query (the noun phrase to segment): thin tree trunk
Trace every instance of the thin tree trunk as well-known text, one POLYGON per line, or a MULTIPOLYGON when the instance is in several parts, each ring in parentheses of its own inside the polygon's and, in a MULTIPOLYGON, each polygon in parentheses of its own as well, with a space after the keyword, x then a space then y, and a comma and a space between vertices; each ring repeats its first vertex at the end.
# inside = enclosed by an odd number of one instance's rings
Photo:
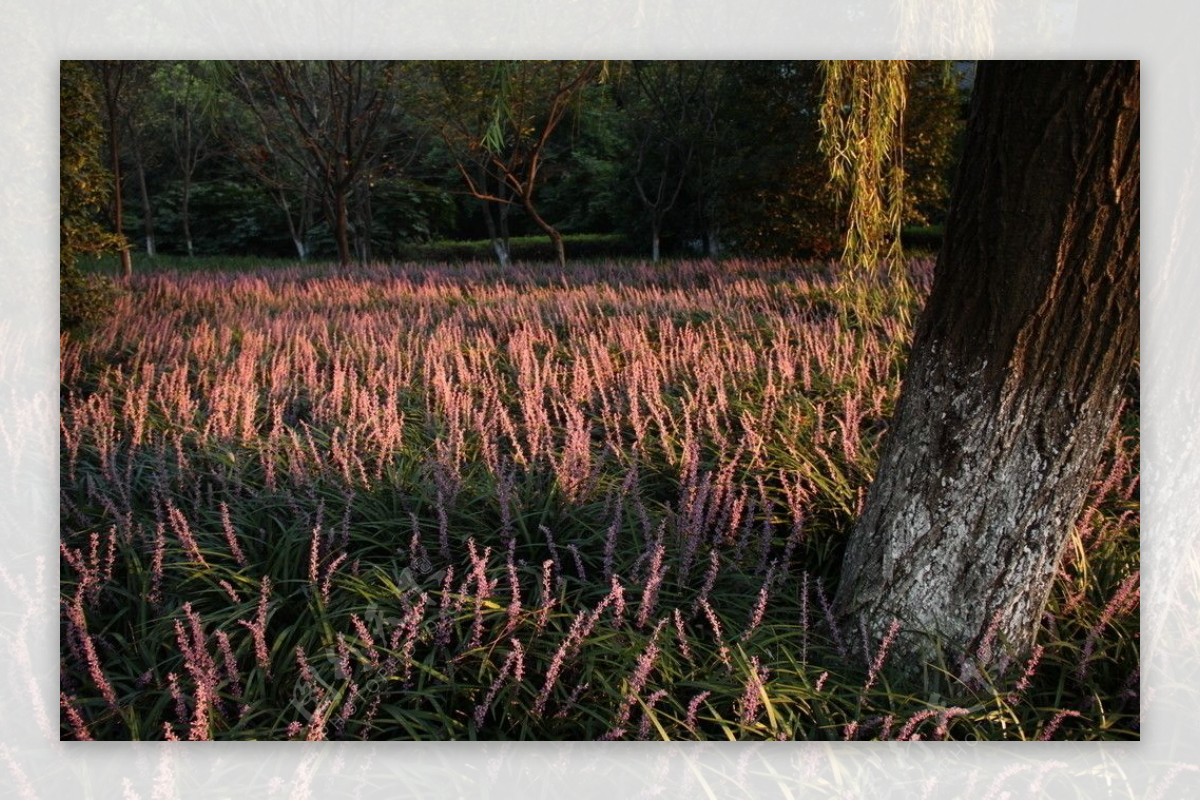
POLYGON ((506 269, 509 264, 509 254, 502 240, 492 238, 493 249, 497 257, 501 269, 506 269))
POLYGON ((181 210, 181 219, 188 258, 194 258, 194 247, 190 225, 190 205, 191 173, 185 173, 182 187, 181 210))
POLYGON ((555 250, 557 264, 561 268, 565 269, 566 265, 565 247, 563 237, 556 229, 551 228, 548 232, 555 250))
POLYGON ((935 281, 917 332, 900 402, 860 519, 849 541, 835 606, 841 618, 881 636, 895 618, 904 627, 892 662, 916 666, 942 652, 969 676, 977 663, 994 670, 1031 648, 1065 542, 1080 510, 1110 427, 1138 344, 1139 170, 1139 67, 1137 62, 986 62, 979 65, 965 147, 935 281))
POLYGON ((113 178, 112 211, 114 230, 121 242, 119 250, 122 274, 126 279, 132 276, 132 259, 129 244, 124 240, 123 224, 122 175, 120 167, 118 125, 112 121, 117 113, 115 105, 110 103, 109 108, 110 130, 110 159, 113 178))
POLYGON ((715 259, 719 257, 720 251, 719 228, 714 225, 709 225, 706 229, 705 235, 706 247, 706 251, 709 258, 715 259))
MULTIPOLYGON (((492 215, 492 209, 493 201, 487 200, 480 200, 486 227, 493 250, 496 255, 501 268, 506 269, 509 263, 509 256, 507 238, 502 236, 492 215)), ((501 206, 500 216, 503 221, 505 206, 501 206)))
POLYGON ((511 247, 509 227, 509 216, 513 205, 507 203, 500 206, 498 210, 499 226, 499 234, 505 256, 505 265, 511 260, 511 255, 512 251, 511 247))
POLYGON ((298 258, 303 263, 306 259, 307 253, 302 234, 297 225, 292 213, 291 206, 287 200, 285 191, 281 188, 277 190, 277 196, 281 209, 283 210, 290 237, 297 251, 298 258))
POLYGON ((138 179, 139 197, 141 204, 144 241, 147 256, 153 259, 156 255, 156 249, 153 212, 147 182, 145 165, 139 137, 131 119, 128 115, 125 120, 125 128, 128 135, 138 179))
POLYGON ((129 244, 123 234, 123 219, 122 174, 120 166, 120 134, 123 116, 121 105, 122 85, 126 76, 126 62, 114 61, 92 61, 102 88, 104 104, 107 120, 110 163, 113 181, 113 187, 111 207, 114 231, 119 241, 119 255, 121 263, 121 273, 126 279, 132 276, 132 259, 129 244))
POLYGON ((298 213, 293 212, 292 207, 287 198, 287 190, 282 186, 277 186, 275 190, 275 198, 284 214, 290 237, 296 249, 299 260, 304 263, 308 257, 307 242, 307 236, 310 228, 313 209, 309 188, 306 184, 301 199, 301 207, 298 213))
MULTIPOLYGON (((502 269, 508 268, 511 258, 511 253, 508 220, 511 204, 502 200, 511 197, 507 185, 500 180, 495 194, 501 201, 492 200, 485 197, 480 197, 486 227, 495 253, 502 269), (492 206, 495 205, 498 222, 492 218, 492 206)), ((480 164, 480 184, 487 192, 489 175, 486 165, 480 164)))
POLYGON ((559 231, 547 222, 538 214, 530 198, 527 194, 523 199, 525 209, 538 227, 542 229, 550 239, 554 250, 557 263, 562 269, 566 267, 565 247, 562 235, 559 231))
POLYGON ((370 183, 367 178, 359 183, 355 196, 357 200, 356 207, 356 222, 352 225, 355 242, 355 247, 360 263, 366 264, 371 261, 373 253, 371 239, 372 235, 373 213, 371 202, 370 183))
POLYGON ((205 145, 207 137, 201 134, 198 144, 194 135, 195 123, 189 99, 194 85, 189 81, 184 99, 176 107, 182 114, 182 130, 175 124, 172 128, 174 149, 182 174, 181 201, 180 214, 187 255, 189 259, 194 258, 195 252, 190 223, 190 197, 193 178, 198 165, 206 158, 205 145))
POLYGON ((334 198, 335 241, 337 245, 339 262, 343 266, 349 266, 352 260, 349 239, 349 233, 347 201, 345 192, 339 192, 334 198))
POLYGON ((144 237, 147 256, 153 259, 156 255, 155 237, 153 213, 146 178, 144 165, 136 145, 134 146, 142 207, 144 237))

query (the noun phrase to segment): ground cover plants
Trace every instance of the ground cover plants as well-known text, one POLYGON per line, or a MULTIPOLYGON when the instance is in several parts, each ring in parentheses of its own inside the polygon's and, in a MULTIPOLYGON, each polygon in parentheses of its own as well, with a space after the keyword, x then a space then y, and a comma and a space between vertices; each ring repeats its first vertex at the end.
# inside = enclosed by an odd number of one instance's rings
POLYGON ((911 302, 849 301, 837 289, 835 264, 727 260, 722 262, 523 264, 502 271, 488 264, 270 268, 138 274, 101 323, 61 340, 61 734, 64 739, 1119 739, 1139 736, 1138 422, 1135 381, 1062 565, 1035 651, 997 675, 982 675, 965 665, 898 666, 889 662, 888 648, 828 615, 845 537, 860 507, 899 387, 913 314, 929 284, 930 262, 909 265, 917 291, 911 302))

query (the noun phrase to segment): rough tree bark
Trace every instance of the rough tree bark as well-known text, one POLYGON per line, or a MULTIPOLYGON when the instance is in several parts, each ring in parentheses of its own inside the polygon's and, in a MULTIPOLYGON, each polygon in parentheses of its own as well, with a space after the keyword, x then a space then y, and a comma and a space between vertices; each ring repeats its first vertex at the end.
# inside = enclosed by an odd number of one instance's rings
POLYGON ((902 623, 899 658, 915 666, 941 652, 967 669, 977 660, 992 670, 1031 647, 1070 528, 1078 516, 1138 346, 1139 272, 1139 66, 1137 62, 993 62, 979 65, 965 147, 933 288, 918 328, 897 411, 862 515, 849 540, 835 606, 841 617, 881 637, 895 618, 902 623))

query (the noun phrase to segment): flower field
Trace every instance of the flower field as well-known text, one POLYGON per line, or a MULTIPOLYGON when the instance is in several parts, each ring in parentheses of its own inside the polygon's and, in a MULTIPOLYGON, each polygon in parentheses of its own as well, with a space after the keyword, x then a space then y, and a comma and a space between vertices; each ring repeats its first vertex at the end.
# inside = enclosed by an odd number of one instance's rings
MULTIPOLYGON (((1131 391, 1067 550, 1034 653, 983 679, 959 665, 925 665, 917 682, 898 680, 887 647, 835 622, 829 611, 845 538, 859 511, 899 389, 915 307, 895 300, 866 315, 836 291, 833 268, 820 263, 735 261, 674 263, 600 262, 572 266, 415 265, 148 273, 134 278, 103 324, 61 342, 61 734, 64 739, 1131 739, 1139 730, 1138 395, 1131 391)), ((919 298, 929 286, 931 263, 909 265, 919 298)))

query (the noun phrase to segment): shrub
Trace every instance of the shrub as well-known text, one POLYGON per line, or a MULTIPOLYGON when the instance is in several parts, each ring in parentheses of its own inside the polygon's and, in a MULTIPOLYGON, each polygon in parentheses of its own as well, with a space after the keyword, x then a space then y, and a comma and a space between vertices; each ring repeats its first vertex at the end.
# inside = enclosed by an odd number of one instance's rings
POLYGON ((87 254, 95 255, 116 250, 123 246, 122 238, 106 231, 100 222, 100 214, 111 192, 112 177, 99 161, 102 133, 95 96, 96 88, 89 72, 80 62, 64 61, 61 66, 60 87, 60 324, 65 330, 104 315, 116 291, 111 282, 95 277, 86 277, 77 266, 78 257, 87 254))
POLYGON ((120 292, 112 280, 103 276, 92 274, 85 274, 75 266, 62 263, 60 274, 60 327, 65 330, 77 328, 101 320, 109 311, 120 292))

